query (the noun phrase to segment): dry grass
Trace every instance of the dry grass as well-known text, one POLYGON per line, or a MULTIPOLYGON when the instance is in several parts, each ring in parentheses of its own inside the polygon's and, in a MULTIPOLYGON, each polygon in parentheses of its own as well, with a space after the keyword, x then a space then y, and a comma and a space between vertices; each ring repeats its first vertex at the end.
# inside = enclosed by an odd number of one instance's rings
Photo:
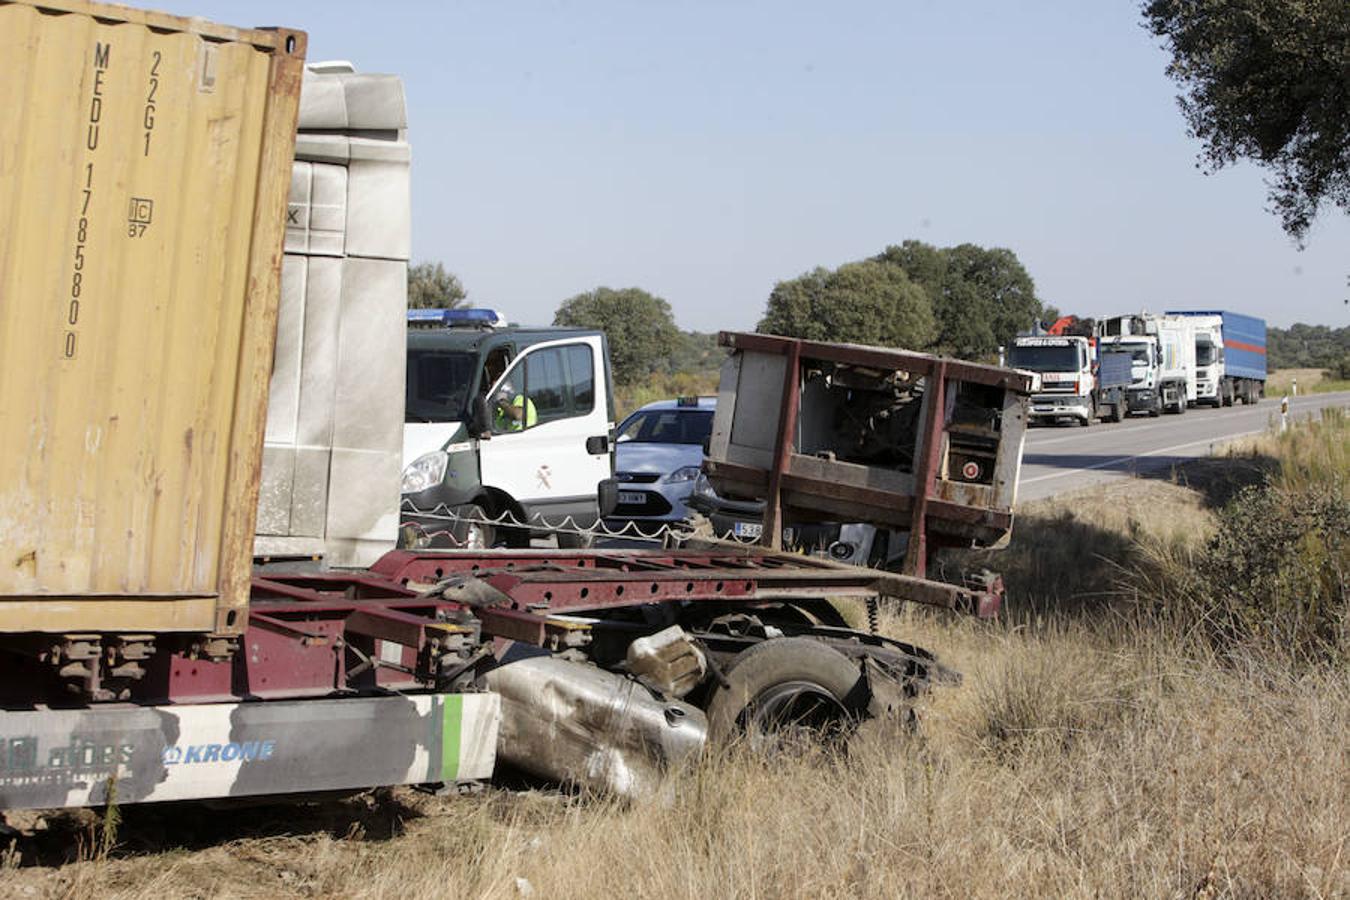
POLYGON ((1336 392, 1350 390, 1350 380, 1330 378, 1328 370, 1324 368, 1307 368, 1303 369, 1281 369, 1270 374, 1266 387, 1266 396, 1278 398, 1291 390, 1293 381, 1297 381, 1299 394, 1336 392))
POLYGON ((1325 379, 1326 372, 1324 368, 1292 368, 1275 370, 1269 374, 1266 386, 1266 396, 1278 398, 1291 389, 1292 382, 1297 381, 1300 393, 1306 393, 1311 391, 1325 379))
POLYGON ((1164 480, 1120 484, 1027 508, 1012 547, 998 561, 1009 574, 1012 615, 1000 624, 955 620, 919 611, 889 612, 883 629, 936 650, 966 676, 962 687, 941 689, 925 702, 918 733, 870 732, 839 752, 815 751, 767 763, 734 750, 672 775, 673 801, 632 806, 547 792, 490 788, 480 795, 437 799, 400 791, 392 798, 227 814, 205 838, 188 826, 216 813, 127 810, 125 833, 155 833, 158 849, 128 848, 110 859, 0 872, 0 894, 9 896, 188 897, 715 897, 1068 896, 1079 897, 1350 897, 1350 670, 1317 666, 1296 675, 1254 656, 1219 660, 1130 611, 1122 587, 1144 540, 1200 545, 1211 531, 1224 477, 1262 475, 1276 456, 1288 462, 1280 479, 1317 479, 1327 453, 1309 438, 1290 436, 1246 448, 1231 458, 1164 480))
POLYGON ((490 791, 482 796, 437 800, 409 795, 403 833, 390 841, 303 835, 229 841, 210 848, 7 873, 0 890, 15 896, 194 896, 519 897, 518 878, 543 897, 1130 896, 1343 896, 1350 892, 1346 845, 1350 826, 1350 679, 1330 671, 1295 681, 1277 675, 1212 667, 1157 642, 1076 628, 1007 632, 905 616, 886 625, 941 646, 966 670, 966 685, 933 697, 919 735, 870 735, 843 755, 819 753, 768 764, 734 753, 674 776, 675 803, 630 807, 535 792, 490 791))

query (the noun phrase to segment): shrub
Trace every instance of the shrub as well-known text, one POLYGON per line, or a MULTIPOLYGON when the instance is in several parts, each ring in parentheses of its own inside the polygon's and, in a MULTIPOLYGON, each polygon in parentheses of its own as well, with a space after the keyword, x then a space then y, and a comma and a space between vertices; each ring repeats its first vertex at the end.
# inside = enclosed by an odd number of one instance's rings
POLYGON ((1341 359, 1326 370, 1325 376, 1327 380, 1350 380, 1350 353, 1346 353, 1341 359))
POLYGON ((1219 512, 1219 527, 1203 548, 1193 553, 1180 548, 1155 545, 1147 555, 1153 571, 1140 573, 1137 585, 1140 596, 1155 596, 1162 616, 1225 656, 1244 649, 1284 658, 1299 667, 1307 663, 1345 660, 1350 651, 1350 495, 1343 477, 1294 487, 1272 484, 1246 488, 1219 512))

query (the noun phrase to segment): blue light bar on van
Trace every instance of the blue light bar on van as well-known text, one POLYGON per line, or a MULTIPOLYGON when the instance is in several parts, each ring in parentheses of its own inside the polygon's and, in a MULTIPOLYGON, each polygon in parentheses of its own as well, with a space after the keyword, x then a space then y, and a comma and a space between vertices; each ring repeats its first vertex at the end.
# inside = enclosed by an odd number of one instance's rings
POLYGON ((506 320, 499 312, 490 309, 469 308, 465 309, 408 309, 407 320, 410 325, 419 325, 453 327, 499 327, 506 324, 506 320))

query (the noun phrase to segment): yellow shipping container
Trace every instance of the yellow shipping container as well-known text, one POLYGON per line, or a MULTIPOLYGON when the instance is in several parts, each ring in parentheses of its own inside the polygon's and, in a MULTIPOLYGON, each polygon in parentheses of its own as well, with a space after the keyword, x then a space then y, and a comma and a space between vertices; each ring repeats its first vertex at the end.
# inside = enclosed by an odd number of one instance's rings
POLYGON ((264 420, 274 341, 285 212, 306 36, 291 30, 247 30, 80 0, 0 0, 0 632, 191 632, 237 634, 245 627, 264 420))

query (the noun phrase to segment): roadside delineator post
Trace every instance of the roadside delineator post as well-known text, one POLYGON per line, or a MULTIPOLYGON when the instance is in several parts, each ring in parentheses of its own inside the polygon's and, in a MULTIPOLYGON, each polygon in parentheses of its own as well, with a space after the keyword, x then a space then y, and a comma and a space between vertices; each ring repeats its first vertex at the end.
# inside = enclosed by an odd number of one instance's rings
POLYGON ((1288 428, 1289 398, 1287 394, 1281 399, 1280 411, 1281 415, 1280 426, 1281 433, 1287 432, 1288 428))

